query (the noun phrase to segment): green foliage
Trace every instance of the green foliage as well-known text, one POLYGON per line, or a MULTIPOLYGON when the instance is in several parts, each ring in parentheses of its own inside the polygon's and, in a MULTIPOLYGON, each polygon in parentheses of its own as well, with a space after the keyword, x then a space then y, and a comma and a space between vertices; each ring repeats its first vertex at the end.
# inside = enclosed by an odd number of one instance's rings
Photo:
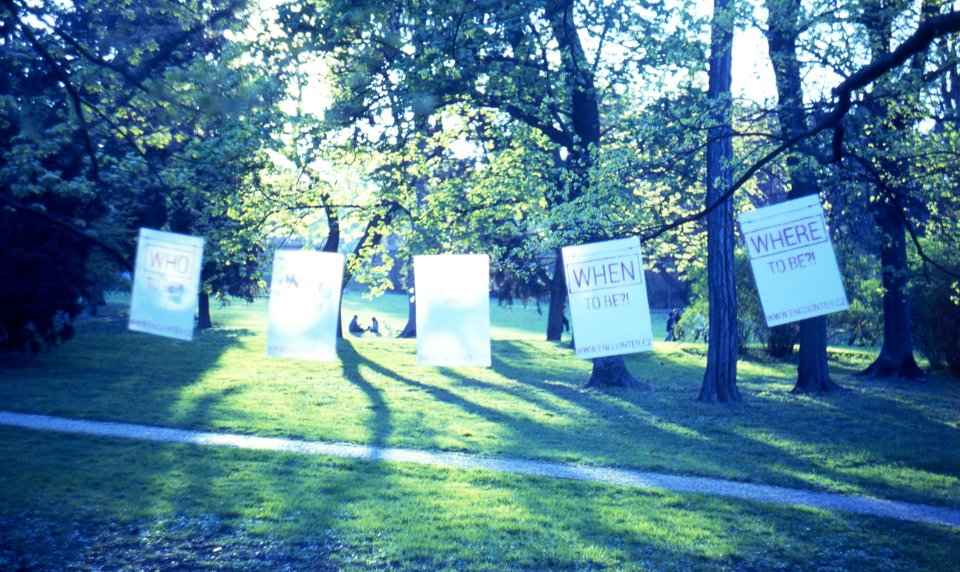
MULTIPOLYGON (((754 282, 747 251, 739 246, 735 251, 735 274, 738 318, 737 323, 737 332, 739 349, 744 351, 750 343, 767 343, 769 334, 754 282)), ((686 341, 697 341, 697 332, 702 332, 699 340, 706 340, 706 319, 709 315, 708 279, 706 267, 695 265, 690 268, 688 275, 691 285, 691 303, 683 311, 680 322, 680 327, 686 341)))
POLYGON ((879 266, 874 258, 867 255, 849 251, 851 246, 840 243, 837 248, 841 265, 845 288, 850 305, 847 311, 830 316, 829 326, 838 329, 839 341, 851 345, 873 345, 882 338, 883 327, 882 322, 883 311, 882 302, 883 291, 879 266))
MULTIPOLYGON (((913 313, 913 336, 918 348, 927 358, 933 368, 945 368, 956 374, 960 374, 960 291, 957 278, 927 265, 924 273, 914 281, 911 291, 911 309, 913 313)), ((946 268, 955 274, 960 274, 960 259, 955 251, 933 241, 923 241, 925 253, 945 263, 946 268)), ((915 261, 919 265, 923 264, 915 261)))
MULTIPOLYGON (((64 234, 51 241, 74 245, 72 260, 83 264, 92 245, 109 249, 113 257, 128 260, 137 227, 144 226, 207 235, 206 290, 222 297, 226 293, 251 299, 259 282, 259 241, 254 235, 259 221, 241 191, 257 183, 254 175, 265 163, 260 151, 273 100, 273 85, 266 75, 252 70, 243 48, 226 40, 226 31, 239 26, 240 0, 208 2, 92 2, 79 7, 71 3, 38 4, 13 0, 3 7, 0 97, 0 201, 15 209, 39 208, 49 216, 25 216, 18 224, 31 225, 43 220, 43 231, 64 234)), ((76 272, 60 257, 50 255, 50 271, 71 277, 71 285, 52 297, 61 321, 69 322, 80 293, 89 298, 111 286, 109 276, 116 273, 97 257, 85 272, 76 272)), ((25 306, 33 311, 45 306, 39 302, 25 306)), ((34 279, 24 273, 10 281, 34 279)), ((33 288, 33 292, 50 294, 47 288, 33 288)))
POLYGON ((624 235, 646 226, 651 210, 639 197, 638 161, 630 90, 640 75, 663 78, 661 66, 698 61, 691 30, 676 21, 690 16, 686 9, 668 14, 661 6, 631 3, 577 4, 568 12, 551 3, 525 1, 502 5, 421 1, 402 5, 333 2, 291 3, 281 6, 277 15, 292 44, 324 54, 333 79, 333 102, 324 119, 340 139, 346 131, 365 154, 373 150, 380 165, 371 172, 381 204, 398 207, 389 232, 399 236, 400 260, 417 253, 483 251, 492 254, 497 289, 509 297, 536 298, 545 292, 547 270, 559 246, 624 235), (608 48, 600 50, 595 42, 581 42, 581 33, 608 48), (450 153, 451 142, 468 152, 450 153))
POLYGON ((3 277, 0 281, 0 351, 15 350, 38 352, 44 347, 66 341, 75 333, 70 321, 81 311, 80 298, 89 294, 82 285, 87 283, 85 264, 90 247, 75 238, 62 234, 52 225, 32 220, 26 215, 0 208, 0 266, 3 270, 3 277))

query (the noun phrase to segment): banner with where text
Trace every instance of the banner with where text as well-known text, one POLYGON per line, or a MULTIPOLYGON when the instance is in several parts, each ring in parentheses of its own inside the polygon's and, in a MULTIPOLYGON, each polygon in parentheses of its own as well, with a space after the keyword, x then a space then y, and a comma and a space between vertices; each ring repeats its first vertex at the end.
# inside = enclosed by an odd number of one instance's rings
POLYGON ((139 233, 134 277, 128 326, 129 330, 189 341, 193 336, 203 252, 203 238, 142 228, 139 233))
POLYGON ((268 313, 267 354, 272 356, 302 359, 331 361, 336 359, 336 332, 345 259, 342 254, 312 251, 278 250, 274 255, 268 313))
POLYGON ((577 358, 586 359, 653 350, 652 327, 639 238, 634 237, 597 243, 566 247, 562 251, 577 358))
POLYGON ((740 229, 746 243, 756 284, 768 327, 780 325, 844 310, 849 306, 819 197, 812 195, 739 214, 740 229))
POLYGON ((458 255, 447 254, 414 256, 414 268, 418 364, 436 366, 491 366, 489 291, 489 257, 485 255, 458 255))

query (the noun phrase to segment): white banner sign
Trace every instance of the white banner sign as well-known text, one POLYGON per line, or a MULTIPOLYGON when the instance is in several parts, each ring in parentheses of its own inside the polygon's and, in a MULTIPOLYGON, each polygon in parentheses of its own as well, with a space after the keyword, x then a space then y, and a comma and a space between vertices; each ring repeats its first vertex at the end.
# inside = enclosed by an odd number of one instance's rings
POLYGON ((578 246, 564 247, 562 251, 577 357, 586 359, 653 350, 651 321, 642 261, 640 239, 634 237, 578 246))
POLYGON ((267 353, 272 356, 327 361, 336 360, 336 332, 345 258, 342 254, 310 251, 286 251, 280 250, 275 253, 272 272, 267 341, 267 353))
POLYGON ((845 310, 849 305, 825 220, 824 213, 817 194, 739 214, 740 227, 751 259, 751 264, 767 323, 770 327, 845 310))
POLYGON ((128 326, 130 330, 158 335, 187 341, 192 340, 202 261, 203 242, 201 238, 143 228, 139 232, 134 280, 132 291, 130 314, 128 326))
POLYGON ((491 366, 489 300, 489 257, 485 255, 432 255, 414 257, 418 364, 437 366, 491 366))

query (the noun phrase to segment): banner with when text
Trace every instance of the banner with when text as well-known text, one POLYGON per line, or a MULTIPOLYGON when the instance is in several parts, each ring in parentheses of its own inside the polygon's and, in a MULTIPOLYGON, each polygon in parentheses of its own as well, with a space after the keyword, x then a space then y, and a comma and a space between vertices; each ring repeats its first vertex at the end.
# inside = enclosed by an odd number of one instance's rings
POLYGON ((301 359, 331 361, 336 359, 336 332, 345 259, 342 254, 311 251, 290 251, 278 250, 274 257, 268 313, 267 354, 272 356, 301 359))
POLYGON ((489 259, 488 255, 423 255, 414 257, 417 342, 417 360, 419 365, 444 366, 491 366, 491 357, 489 301, 490 296, 489 259))
POLYGON ((771 327, 844 310, 849 306, 819 197, 812 195, 739 214, 740 229, 746 243, 756 284, 768 327, 771 327))
POLYGON ((562 252, 577 358, 586 359, 653 350, 652 329, 639 237, 622 239, 563 248, 562 252))
POLYGON ((129 330, 189 341, 193 338, 195 314, 197 307, 204 238, 142 228, 139 233, 134 277, 128 326, 129 330))

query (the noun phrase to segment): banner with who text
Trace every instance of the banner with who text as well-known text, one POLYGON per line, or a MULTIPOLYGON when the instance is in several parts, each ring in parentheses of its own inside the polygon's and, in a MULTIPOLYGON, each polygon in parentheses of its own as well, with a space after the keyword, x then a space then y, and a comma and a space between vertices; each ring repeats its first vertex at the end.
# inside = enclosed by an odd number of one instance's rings
POLYGON ((203 252, 203 238, 150 229, 141 228, 139 234, 129 320, 128 325, 129 330, 189 341, 193 336, 203 252))

